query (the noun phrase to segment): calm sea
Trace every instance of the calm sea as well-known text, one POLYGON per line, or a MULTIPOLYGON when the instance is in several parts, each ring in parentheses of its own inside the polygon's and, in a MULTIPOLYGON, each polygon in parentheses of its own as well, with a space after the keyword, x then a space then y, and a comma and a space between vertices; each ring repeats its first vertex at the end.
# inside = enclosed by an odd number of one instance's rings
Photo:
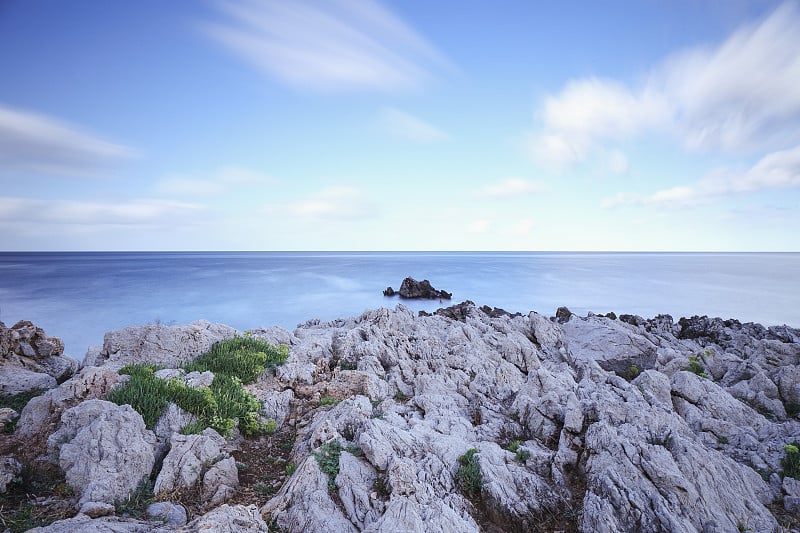
MULTIPOLYGON (((534 310, 549 316, 562 304, 577 313, 614 311, 651 317, 664 312, 676 318, 697 314, 800 327, 800 254, 654 253, 493 253, 273 252, 255 253, 191 253, 0 253, 0 320, 10 325, 21 319, 30 320, 64 340, 67 354, 81 360, 88 346, 102 344, 104 332, 131 325, 183 323, 201 318, 243 329, 276 325, 292 330, 297 324, 316 317, 325 320, 361 314, 365 309, 396 305, 400 300, 381 295, 387 285, 398 289, 404 276, 430 280, 434 287, 453 292, 453 303, 469 299, 477 303, 525 313, 534 310)), ((402 301, 407 307, 431 311, 449 302, 402 301)))

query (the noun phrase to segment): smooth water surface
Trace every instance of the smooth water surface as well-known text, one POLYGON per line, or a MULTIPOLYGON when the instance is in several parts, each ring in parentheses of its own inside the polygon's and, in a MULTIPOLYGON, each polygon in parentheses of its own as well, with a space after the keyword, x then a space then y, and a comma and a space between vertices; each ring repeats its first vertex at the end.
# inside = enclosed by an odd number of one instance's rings
MULTIPOLYGON (((640 253, 509 253, 305 252, 79 253, 8 253, 0 253, 0 320, 10 325, 21 319, 30 320, 65 342, 67 354, 81 360, 88 346, 101 344, 105 331, 150 323, 183 323, 202 318, 243 329, 276 325, 292 330, 298 324, 315 317, 325 320, 361 314, 365 309, 399 304, 401 300, 382 296, 387 285, 398 289, 404 276, 430 280, 434 287, 453 292, 452 304, 468 299, 480 304, 526 313, 533 310, 549 316, 562 304, 579 314, 614 311, 650 317, 667 312, 676 319, 697 314, 800 327, 800 254, 640 253)), ((403 304, 415 310, 434 310, 451 302, 402 300, 403 304)))

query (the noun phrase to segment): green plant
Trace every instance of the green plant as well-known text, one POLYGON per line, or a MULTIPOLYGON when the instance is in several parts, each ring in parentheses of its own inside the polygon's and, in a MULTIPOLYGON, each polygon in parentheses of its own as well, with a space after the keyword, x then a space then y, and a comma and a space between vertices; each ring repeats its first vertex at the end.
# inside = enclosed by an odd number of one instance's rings
POLYGON ((629 368, 628 372, 629 378, 629 379, 633 379, 637 377, 638 376, 640 371, 639 370, 638 366, 634 364, 632 364, 629 368))
POLYGON ((286 475, 290 477, 291 476, 295 473, 297 469, 297 465, 293 462, 290 462, 286 464, 285 471, 286 475))
POLYGON ((519 462, 524 463, 531 457, 531 452, 527 449, 523 448, 519 448, 516 453, 516 458, 519 462))
POLYGON ((340 360, 339 365, 341 370, 356 370, 357 368, 357 363, 348 361, 346 360, 340 360))
POLYGON ((312 454, 315 458, 319 466, 321 471, 327 475, 329 480, 328 485, 332 491, 335 487, 335 479, 339 472, 339 461, 342 449, 342 444, 337 439, 321 445, 318 451, 313 451, 312 454))
POLYGON ((723 436, 717 436, 717 440, 719 444, 725 445, 729 444, 729 440, 727 437, 723 436))
POLYGON ((800 412, 800 403, 792 402, 786 402, 784 405, 788 418, 792 418, 797 417, 800 412))
POLYGON ((337 404, 341 401, 329 396, 324 396, 319 399, 318 405, 319 404, 320 406, 335 405, 337 404))
POLYGON ((254 490, 258 493, 265 496, 269 496, 273 495, 277 490, 270 485, 262 484, 258 484, 254 486, 254 490))
POLYGON ((287 347, 276 348, 261 340, 248 337, 237 337, 214 345, 210 351, 184 367, 190 371, 213 371, 215 375, 211 386, 192 388, 179 379, 162 380, 154 376, 159 367, 151 364, 136 364, 123 367, 119 373, 131 375, 128 382, 110 392, 106 399, 120 405, 128 404, 141 414, 147 427, 152 429, 171 401, 184 410, 198 417, 198 421, 183 428, 181 433, 188 434, 199 433, 208 426, 225 436, 229 435, 238 424, 241 432, 246 435, 253 435, 273 432, 278 428, 274 420, 263 423, 259 422, 261 407, 257 399, 243 388, 243 383, 254 381, 267 367, 284 363, 289 352, 287 347))
POLYGON ((518 450, 522 443, 520 440, 513 440, 509 445, 507 449, 511 452, 516 454, 518 450))
POLYGON ((404 402, 409 399, 409 396, 405 395, 403 392, 399 391, 394 395, 394 400, 400 402, 404 402))
POLYGON ((238 337, 217 343, 207 353, 202 355, 192 362, 183 366, 186 371, 212 371, 215 375, 220 374, 237 377, 244 383, 250 383, 254 381, 269 368, 285 363, 288 357, 288 347, 284 345, 276 347, 265 341, 250 336, 238 337))
POLYGON ((709 375, 706 373, 704 368, 697 356, 688 356, 689 364, 686 370, 687 370, 699 376, 699 377, 707 379, 709 375))
POLYGON ((795 440, 792 444, 784 446, 785 455, 782 461, 783 473, 785 477, 791 477, 796 479, 800 479, 800 443, 795 440))
POLYGON ((153 490, 153 484, 146 476, 139 484, 136 489, 132 490, 127 499, 115 499, 115 513, 118 515, 127 515, 134 518, 142 518, 148 505, 153 502, 154 497, 153 490))
POLYGON ((482 483, 482 475, 478 458, 476 456, 478 449, 472 448, 459 458, 460 467, 456 473, 455 479, 458 486, 461 490, 473 496, 479 495, 482 483))
POLYGON ((750 531, 750 529, 746 522, 740 519, 737 522, 737 530, 742 533, 750 531))
POLYGON ((30 400, 42 394, 47 390, 44 389, 36 389, 24 392, 15 395, 0 397, 0 408, 10 408, 20 413, 30 400))

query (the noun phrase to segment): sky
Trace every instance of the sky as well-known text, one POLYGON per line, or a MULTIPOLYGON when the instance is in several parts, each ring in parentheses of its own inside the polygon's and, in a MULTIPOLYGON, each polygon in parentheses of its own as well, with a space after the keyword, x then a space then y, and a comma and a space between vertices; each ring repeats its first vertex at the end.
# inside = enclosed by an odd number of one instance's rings
POLYGON ((499 250, 522 251, 800 251, 800 1, 724 0, 660 0, 584 2, 378 0, 139 0, 130 3, 101 0, 0 0, 0 251, 167 250, 499 250))

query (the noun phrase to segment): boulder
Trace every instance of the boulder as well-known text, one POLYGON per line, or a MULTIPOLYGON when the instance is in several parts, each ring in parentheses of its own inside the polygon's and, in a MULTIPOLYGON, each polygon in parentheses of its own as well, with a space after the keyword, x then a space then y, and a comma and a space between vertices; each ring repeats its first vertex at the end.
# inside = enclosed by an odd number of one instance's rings
POLYGON ((84 514, 80 514, 72 518, 56 521, 49 525, 31 529, 26 533, 148 533, 164 533, 173 532, 174 528, 159 521, 151 522, 129 518, 112 517, 108 516, 97 518, 93 518, 84 514))
POLYGON ((121 406, 102 400, 89 400, 64 412, 61 418, 61 428, 48 440, 48 446, 57 457, 59 464, 65 473, 67 483, 74 489, 78 498, 78 508, 82 513, 92 509, 92 515, 113 513, 115 499, 127 498, 151 472, 155 461, 154 453, 155 435, 145 427, 142 417, 128 405, 121 406))
POLYGON ((267 533, 270 529, 259 513, 258 508, 254 505, 245 506, 224 504, 194 520, 179 530, 184 533, 217 532, 260 533, 267 533))
POLYGON ((104 398, 120 378, 117 373, 107 368, 85 367, 79 373, 60 385, 29 401, 20 414, 16 432, 17 437, 26 442, 28 451, 38 451, 48 440, 48 436, 54 432, 64 411, 82 401, 98 398, 104 398))
POLYGON ((128 364, 139 363, 153 363, 172 368, 178 367, 183 363, 188 362, 209 351, 215 343, 232 338, 238 333, 235 329, 221 324, 213 324, 203 319, 189 324, 172 326, 158 325, 150 325, 139 327, 131 327, 106 333, 102 350, 95 359, 95 365, 103 364, 118 369, 128 364))
POLYGON ((4 494, 6 492, 9 485, 17 480, 22 471, 22 464, 12 457, 4 457, 0 459, 0 494, 4 494))
POLYGON ((177 504, 170 502, 156 502, 149 505, 146 510, 146 514, 149 519, 163 522, 166 526, 179 527, 186 525, 187 521, 187 512, 183 505, 177 504))
POLYGON ((211 505, 218 505, 231 497, 239 483, 235 460, 222 450, 226 441, 213 429, 207 428, 199 435, 173 435, 171 448, 163 462, 162 468, 155 482, 154 489, 155 494, 200 486, 204 500, 211 505))
POLYGON ((62 340, 46 334, 43 329, 28 321, 20 321, 9 328, 0 321, 0 396, 7 396, 37 389, 47 389, 55 387, 57 383, 66 380, 77 371, 79 364, 77 360, 63 355, 64 347, 62 340), (37 378, 33 374, 43 374, 53 379, 37 378))
POLYGON ((57 386, 56 379, 48 374, 41 372, 36 372, 15 366, 11 365, 2 365, 0 368, 0 398, 5 397, 14 396, 20 394, 51 389, 57 386))

